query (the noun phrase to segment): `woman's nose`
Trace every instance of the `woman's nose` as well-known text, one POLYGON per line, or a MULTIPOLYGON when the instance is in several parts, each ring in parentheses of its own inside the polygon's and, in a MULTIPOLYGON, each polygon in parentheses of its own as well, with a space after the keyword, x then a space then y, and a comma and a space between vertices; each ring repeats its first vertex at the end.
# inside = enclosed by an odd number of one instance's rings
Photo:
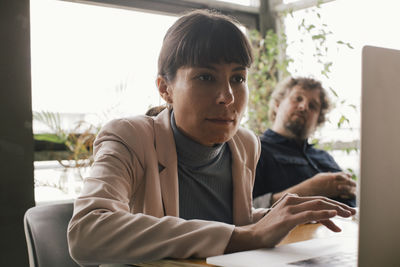
POLYGON ((230 83, 228 82, 224 82, 226 83, 222 84, 220 88, 221 88, 218 94, 217 101, 218 104, 221 104, 227 106, 233 103, 234 101, 234 96, 232 88, 230 83))

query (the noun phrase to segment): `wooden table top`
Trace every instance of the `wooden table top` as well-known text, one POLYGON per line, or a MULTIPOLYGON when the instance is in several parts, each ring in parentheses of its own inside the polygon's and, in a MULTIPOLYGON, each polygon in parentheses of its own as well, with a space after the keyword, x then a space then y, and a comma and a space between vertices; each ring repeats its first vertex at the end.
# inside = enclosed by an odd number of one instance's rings
MULTIPOLYGON (((337 217, 332 220, 343 230, 341 232, 335 233, 331 231, 320 223, 315 223, 300 225, 293 229, 278 245, 278 246, 286 244, 298 242, 313 239, 320 238, 324 238, 334 236, 353 237, 358 235, 358 222, 353 218, 345 218, 337 217)), ((137 265, 143 267, 157 266, 161 267, 178 266, 186 267, 207 266, 215 266, 206 264, 205 259, 188 259, 186 260, 164 260, 148 263, 137 265)))
POLYGON ((352 237, 358 235, 358 222, 353 218, 344 218, 338 217, 332 220, 343 230, 338 233, 333 232, 320 223, 308 224, 298 226, 290 232, 288 236, 283 240, 282 240, 278 246, 280 245, 298 242, 312 239, 329 237, 333 236, 337 236, 352 237))

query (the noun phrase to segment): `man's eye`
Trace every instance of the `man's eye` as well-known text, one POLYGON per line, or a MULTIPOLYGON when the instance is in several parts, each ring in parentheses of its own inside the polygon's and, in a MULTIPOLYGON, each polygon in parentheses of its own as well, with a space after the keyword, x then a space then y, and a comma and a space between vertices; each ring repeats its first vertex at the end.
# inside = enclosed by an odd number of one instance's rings
POLYGON ((310 106, 310 109, 314 110, 318 110, 319 106, 316 104, 310 104, 309 108, 310 106))
POLYGON ((204 81, 212 81, 213 79, 212 75, 206 74, 201 74, 203 75, 199 75, 198 78, 199 80, 204 81))
POLYGON ((296 101, 300 102, 304 99, 300 96, 298 96, 296 99, 296 101))

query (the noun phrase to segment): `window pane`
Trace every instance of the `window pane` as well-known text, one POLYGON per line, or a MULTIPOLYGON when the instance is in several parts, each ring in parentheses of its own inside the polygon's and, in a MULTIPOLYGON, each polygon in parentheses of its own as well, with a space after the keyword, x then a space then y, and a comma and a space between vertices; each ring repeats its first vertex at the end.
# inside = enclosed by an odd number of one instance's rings
MULTIPOLYGON (((388 0, 378 2, 371 0, 356 0, 350 1, 340 0, 322 4, 320 8, 314 8, 293 12, 293 16, 288 15, 285 20, 285 28, 288 39, 289 48, 287 52, 295 61, 290 68, 290 72, 295 75, 313 76, 321 80, 326 88, 331 87, 339 94, 340 101, 336 100, 336 106, 329 116, 330 120, 316 135, 326 142, 333 141, 358 142, 360 131, 361 67, 361 49, 366 44, 400 49, 400 40, 395 33, 397 32, 397 25, 400 25, 400 18, 397 13, 400 7, 400 3, 388 0), (298 28, 304 18, 305 23, 321 28, 321 23, 326 24, 333 33, 326 36, 329 50, 326 60, 334 62, 328 79, 320 74, 320 68, 313 55, 313 45, 298 28), (343 114, 349 119, 349 123, 344 123, 341 129, 337 129, 337 124, 343 114), (348 42, 355 49, 351 49, 344 45, 337 45, 337 41, 348 42), (317 19, 316 13, 321 14, 321 19, 317 19), (356 109, 351 105, 355 105, 356 109)), ((343 168, 350 168, 359 171, 358 151, 349 153, 334 151, 336 158, 343 168)), ((333 95, 331 99, 336 99, 333 95)))
MULTIPOLYGON (((176 19, 175 17, 158 15, 127 10, 51 0, 31 0, 31 38, 32 60, 32 107, 34 112, 50 112, 59 115, 61 129, 71 132, 81 120, 97 125, 101 125, 113 118, 145 113, 150 106, 160 105, 161 101, 155 85, 157 70, 157 58, 165 32, 176 19)), ((41 201, 74 197, 80 189, 74 189, 73 180, 81 181, 76 176, 76 169, 63 167, 56 161, 35 162, 36 200, 41 201)), ((33 128, 35 134, 54 132, 47 125, 34 120, 33 128)), ((70 166, 74 162, 67 162, 70 166)))
POLYGON ((157 58, 163 37, 167 29, 176 18, 171 17, 111 8, 57 1, 33 0, 31 9, 32 41, 32 101, 34 111, 46 110, 63 113, 86 113, 100 114, 111 109, 118 110, 117 115, 143 114, 149 105, 159 105, 159 97, 155 85, 155 81, 157 70, 157 58))
POLYGON ((259 0, 216 0, 222 2, 226 2, 230 3, 243 5, 245 6, 249 6, 258 7, 260 4, 259 0))

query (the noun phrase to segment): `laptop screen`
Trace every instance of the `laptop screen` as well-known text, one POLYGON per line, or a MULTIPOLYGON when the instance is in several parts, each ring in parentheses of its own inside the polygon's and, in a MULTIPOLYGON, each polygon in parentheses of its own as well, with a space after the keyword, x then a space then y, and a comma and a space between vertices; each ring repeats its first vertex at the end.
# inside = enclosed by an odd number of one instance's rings
POLYGON ((400 266, 400 251, 399 247, 400 233, 400 99, 400 51, 377 47, 365 46, 362 53, 362 90, 361 113, 361 132, 360 205, 359 262, 359 266, 400 266))

